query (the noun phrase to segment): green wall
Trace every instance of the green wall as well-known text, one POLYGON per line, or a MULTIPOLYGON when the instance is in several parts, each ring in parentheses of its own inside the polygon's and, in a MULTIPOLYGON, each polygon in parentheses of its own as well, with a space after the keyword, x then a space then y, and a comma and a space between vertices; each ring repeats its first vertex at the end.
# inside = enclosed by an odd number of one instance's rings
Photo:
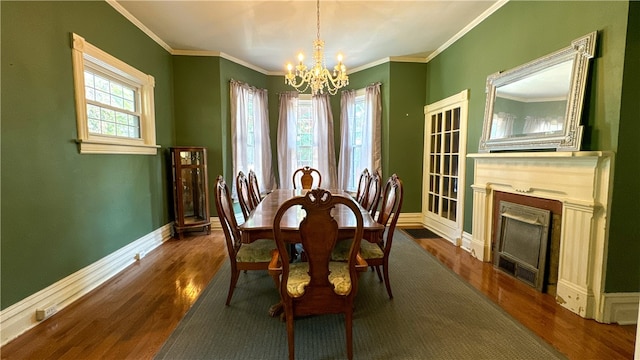
MULTIPOLYGON (((204 146, 207 150, 207 170, 209 193, 213 194, 216 176, 222 173, 222 167, 224 156, 221 121, 222 123, 220 87, 214 85, 219 83, 219 70, 220 58, 216 57, 182 56, 173 56, 175 129, 176 146, 204 146)), ((215 203, 210 195, 210 216, 217 216, 215 203)), ((169 151, 165 150, 167 164, 170 164, 169 151)))
MULTIPOLYGON (((605 287, 605 292, 640 291, 640 273, 638 263, 640 256, 640 242, 637 234, 638 227, 628 215, 640 212, 638 195, 629 196, 629 192, 637 195, 637 180, 632 177, 638 166, 631 158, 637 154, 638 147, 630 137, 637 132, 638 96, 638 58, 625 60, 625 46, 638 47, 637 23, 640 19, 636 11, 629 19, 629 23, 636 23, 633 34, 627 40, 628 1, 574 1, 563 2, 517 1, 508 3, 428 63, 427 68, 427 105, 465 89, 470 89, 469 115, 467 147, 469 153, 476 152, 482 129, 485 99, 485 83, 487 75, 512 68, 567 46, 572 40, 595 30, 599 31, 596 55, 591 64, 590 81, 585 98, 584 124, 586 124, 583 150, 617 150, 615 177, 605 287), (621 108, 623 84, 625 89, 626 100, 621 108), (629 130, 618 138, 619 131, 629 126, 629 130), (626 116, 622 116, 621 109, 627 109, 626 116)), ((466 191, 464 231, 471 233, 472 191, 466 191)), ((473 181, 473 161, 467 161, 467 178, 465 187, 469 189, 473 181)))
POLYGON ((612 200, 613 205, 610 218, 610 227, 606 283, 607 292, 628 291, 640 291, 640 222, 637 217, 640 212, 640 177, 638 176, 640 145, 638 138, 640 131, 640 3, 635 1, 630 3, 622 91, 618 145, 615 168, 614 189, 612 200))
POLYGON ((80 155, 75 140, 77 136, 72 67, 71 33, 77 33, 87 41, 140 70, 155 77, 156 129, 157 142, 164 149, 173 143, 172 61, 169 54, 105 2, 17 2, 1 1, 1 148, 2 154, 1 251, 1 308, 5 308, 98 260, 170 222, 167 170, 161 151, 157 156, 141 155, 80 155))

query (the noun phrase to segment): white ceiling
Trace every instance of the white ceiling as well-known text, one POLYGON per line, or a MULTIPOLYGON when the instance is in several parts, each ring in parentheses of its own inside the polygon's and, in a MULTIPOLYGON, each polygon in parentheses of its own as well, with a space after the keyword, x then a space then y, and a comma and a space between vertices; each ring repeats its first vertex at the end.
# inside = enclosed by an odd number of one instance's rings
MULTIPOLYGON (((310 66, 312 43, 316 36, 316 0, 278 1, 257 1, 243 0, 229 1, 211 0, 207 1, 163 0, 146 1, 106 0, 116 9, 145 31, 169 51, 174 54, 197 55, 220 55, 229 57, 267 74, 282 74, 288 61, 295 63, 297 54, 302 51, 306 57, 305 63, 310 66)), ((426 61, 428 56, 445 47, 491 13, 504 4, 506 0, 490 1, 456 1, 410 0, 386 1, 376 0, 360 1, 322 0, 320 4, 320 38, 325 41, 325 55, 326 65, 331 68, 336 64, 335 55, 340 52, 344 55, 344 62, 349 70, 369 65, 388 58, 405 57, 415 61, 426 61)))

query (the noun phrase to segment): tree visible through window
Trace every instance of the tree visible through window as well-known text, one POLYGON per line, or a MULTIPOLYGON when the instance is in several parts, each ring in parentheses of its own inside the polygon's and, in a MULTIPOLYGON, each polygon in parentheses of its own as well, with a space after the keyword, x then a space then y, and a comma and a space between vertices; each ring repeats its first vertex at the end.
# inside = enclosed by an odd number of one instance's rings
POLYGON ((87 115, 89 132, 95 134, 107 135, 131 138, 137 139, 140 138, 140 112, 136 110, 136 106, 139 102, 139 95, 136 88, 99 74, 97 74, 89 70, 84 70, 85 86, 85 93, 87 105, 87 115))

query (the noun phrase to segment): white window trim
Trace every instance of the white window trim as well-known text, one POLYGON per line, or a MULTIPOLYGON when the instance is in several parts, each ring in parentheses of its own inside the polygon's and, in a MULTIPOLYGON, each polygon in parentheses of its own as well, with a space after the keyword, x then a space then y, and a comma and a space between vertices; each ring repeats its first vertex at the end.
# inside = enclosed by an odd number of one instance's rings
POLYGON ((153 76, 144 73, 101 50, 88 42, 82 37, 74 33, 72 40, 73 47, 72 51, 78 139, 77 140, 81 154, 133 154, 156 155, 160 146, 156 144, 155 127, 155 117, 154 92, 155 80, 153 76), (139 87, 141 112, 140 121, 140 139, 134 139, 93 134, 89 132, 87 118, 84 77, 85 61, 96 67, 104 70, 135 84, 139 87))

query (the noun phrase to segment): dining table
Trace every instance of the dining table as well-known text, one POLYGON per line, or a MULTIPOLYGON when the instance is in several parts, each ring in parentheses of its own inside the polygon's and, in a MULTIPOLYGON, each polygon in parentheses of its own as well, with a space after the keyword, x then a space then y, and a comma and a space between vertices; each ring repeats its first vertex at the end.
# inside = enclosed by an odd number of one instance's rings
MULTIPOLYGON (((243 243, 250 243, 258 239, 273 239, 273 222, 277 211, 282 204, 293 197, 305 195, 308 190, 298 189, 276 189, 266 196, 249 215, 246 221, 239 226, 243 243)), ((305 216, 305 211, 299 206, 293 206, 282 216, 281 227, 285 241, 292 243, 299 242, 298 226, 305 216)), ((338 239, 352 238, 355 234, 356 220, 355 216, 347 206, 339 204, 332 210, 332 215, 338 224, 338 239)), ((375 243, 379 242, 385 229, 384 225, 378 223, 368 211, 355 201, 363 217, 363 239, 375 243)), ((329 189, 331 193, 353 198, 350 193, 344 190, 336 189, 329 189)))
MULTIPOLYGON (((305 195, 309 190, 297 189, 276 189, 266 196, 249 215, 245 222, 239 226, 242 242, 249 243, 259 239, 274 239, 273 230, 273 224, 276 213, 282 204, 293 197, 305 195)), ((300 242, 298 228, 305 215, 305 211, 299 206, 292 206, 283 216, 281 220, 281 230, 285 241, 291 244, 300 242)), ((354 213, 346 206, 338 203, 331 212, 338 225, 338 239, 348 239, 354 237, 357 222, 354 213)), ((354 201, 362 215, 363 221, 363 240, 378 243, 382 237, 385 227, 377 222, 369 212, 356 201, 354 201)), ((283 306, 281 302, 271 306, 268 311, 269 315, 273 317, 282 313, 283 306)), ((328 190, 332 193, 353 198, 351 194, 344 190, 328 190)), ((357 266, 358 271, 366 271, 366 262, 359 256, 357 258, 364 263, 357 266)))

